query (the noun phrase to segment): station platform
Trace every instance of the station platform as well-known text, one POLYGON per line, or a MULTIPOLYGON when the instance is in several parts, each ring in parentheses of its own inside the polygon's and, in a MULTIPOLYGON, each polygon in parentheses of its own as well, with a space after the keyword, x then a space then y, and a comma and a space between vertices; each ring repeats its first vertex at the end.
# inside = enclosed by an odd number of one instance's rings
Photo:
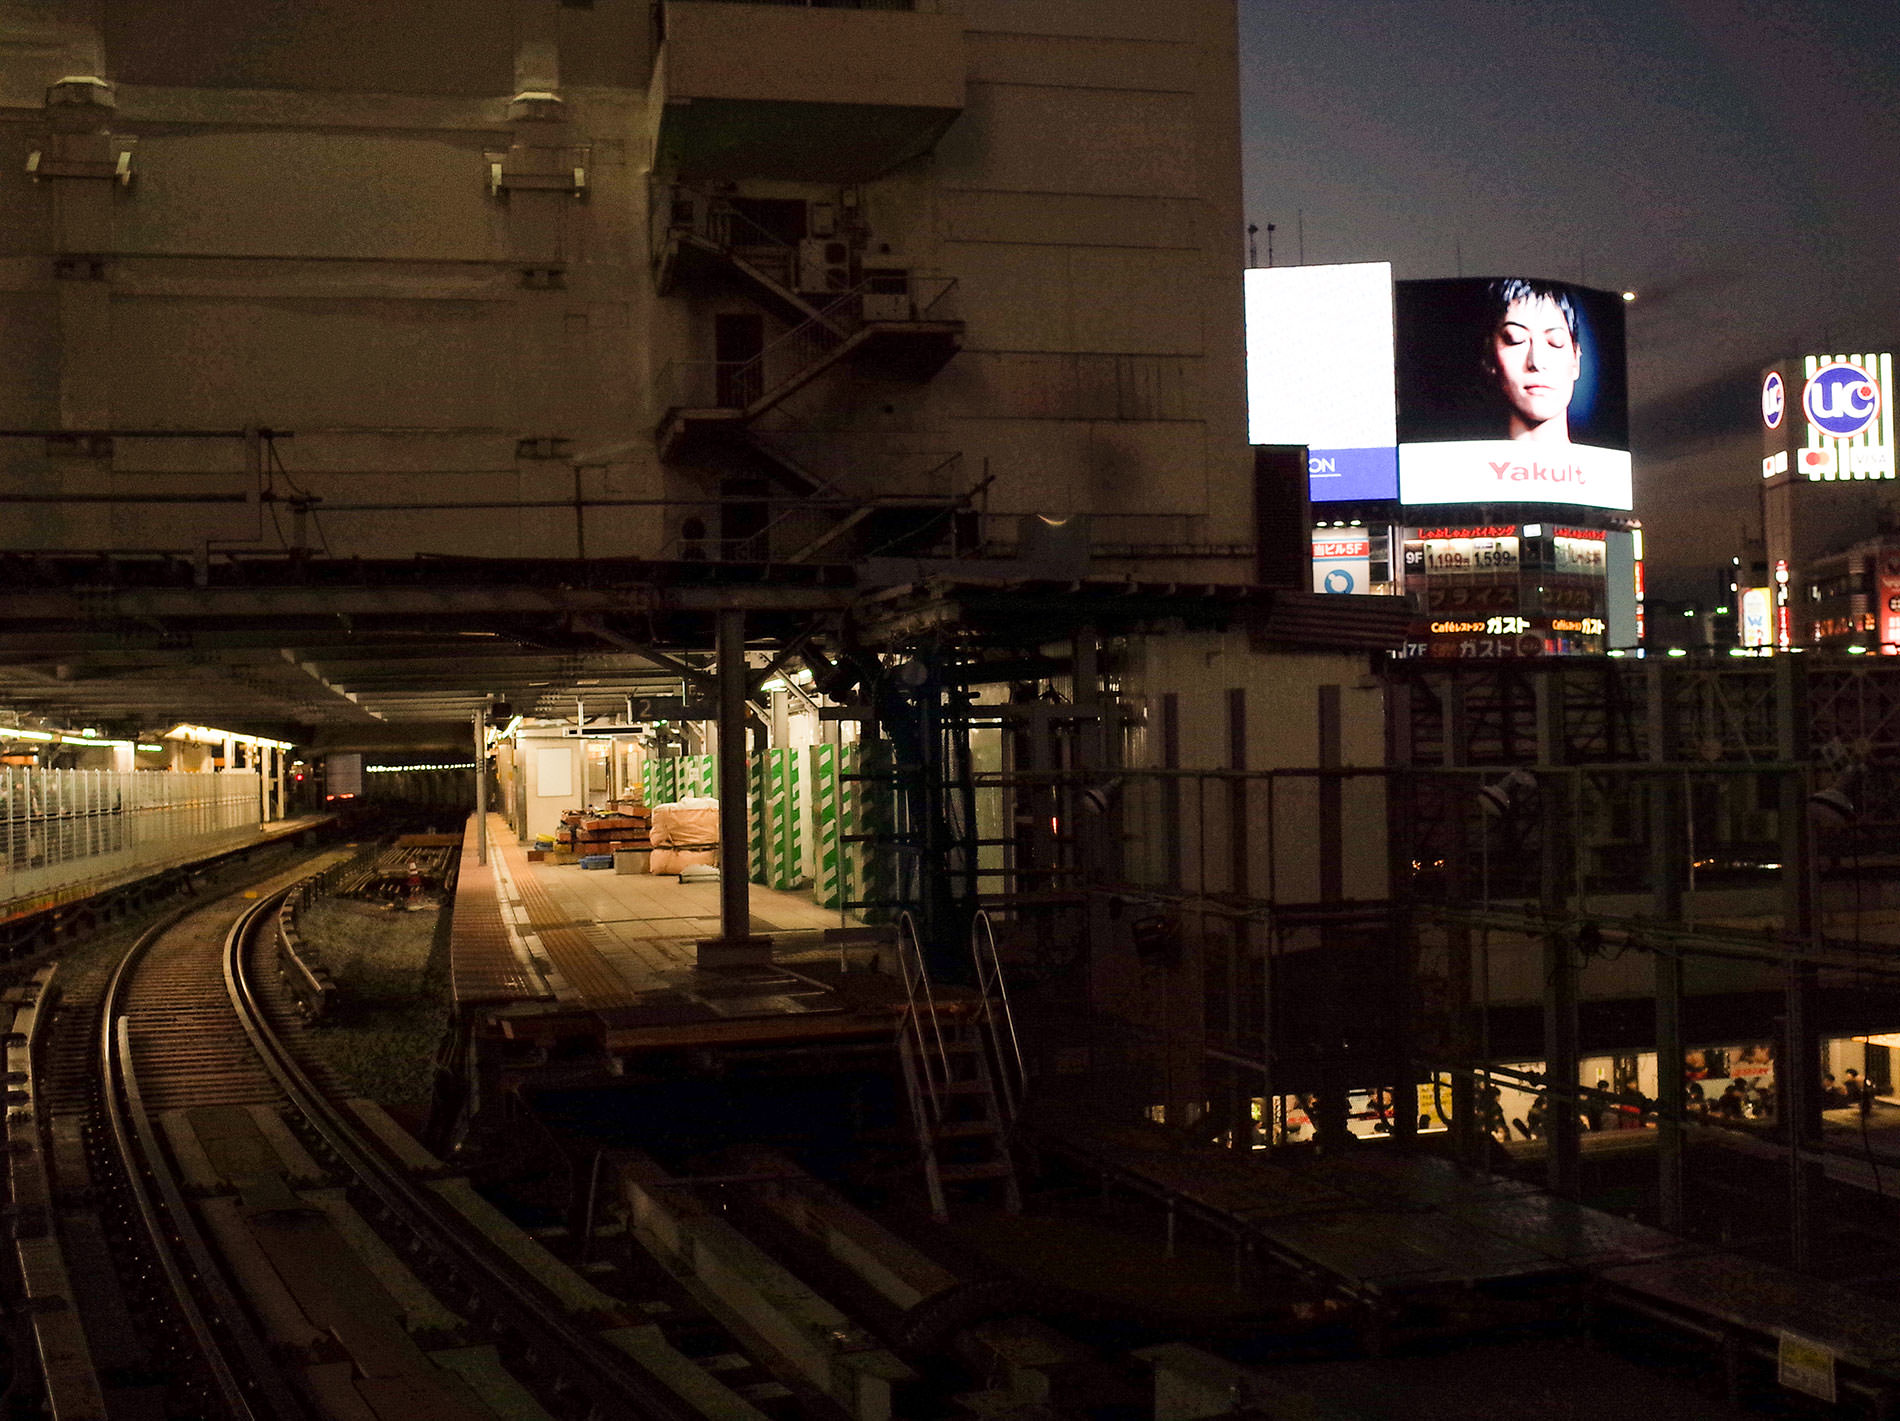
POLYGON ((519 1039, 593 1034, 609 1054, 690 1045, 709 1046, 890 1033, 906 1001, 901 979, 869 962, 862 949, 841 948, 839 939, 862 927, 855 919, 795 895, 750 884, 750 931, 774 945, 771 963, 714 968, 699 965, 696 943, 719 933, 719 883, 684 884, 669 876, 580 869, 578 865, 531 861, 499 815, 487 822, 488 863, 481 864, 473 821, 464 840, 450 931, 452 993, 458 1014, 485 1018, 504 1036, 519 1039))
POLYGON ((334 815, 317 814, 272 821, 189 841, 186 848, 160 844, 161 853, 118 853, 73 863, 71 877, 24 892, 16 890, 13 877, 0 868, 0 956, 13 957, 58 942, 116 916, 122 910, 139 908, 172 892, 185 878, 217 861, 261 847, 290 840, 333 822, 334 815))

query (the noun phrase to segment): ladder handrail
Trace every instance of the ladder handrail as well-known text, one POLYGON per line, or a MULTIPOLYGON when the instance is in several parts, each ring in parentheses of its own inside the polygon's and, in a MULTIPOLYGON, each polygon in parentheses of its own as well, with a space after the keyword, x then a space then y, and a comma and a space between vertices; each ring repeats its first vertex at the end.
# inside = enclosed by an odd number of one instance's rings
POLYGON ((1021 1096, 1026 1091, 1027 1073, 997 948, 993 926, 987 910, 979 909, 972 920, 971 947, 982 1019, 989 1032, 999 1066, 998 1080, 1002 1093, 1002 1103, 1008 1119, 1013 1122, 1017 1115, 1021 1096))
POLYGON ((897 927, 897 957, 906 992, 907 1002, 904 1019, 899 1028, 900 1035, 908 1030, 914 1037, 924 1073, 924 1083, 933 1116, 940 1120, 944 1109, 942 1084, 949 1080, 948 1054, 915 919, 908 909, 899 915, 897 927), (936 1053, 933 1061, 929 1040, 925 1035, 918 1004, 920 990, 935 1039, 936 1053))

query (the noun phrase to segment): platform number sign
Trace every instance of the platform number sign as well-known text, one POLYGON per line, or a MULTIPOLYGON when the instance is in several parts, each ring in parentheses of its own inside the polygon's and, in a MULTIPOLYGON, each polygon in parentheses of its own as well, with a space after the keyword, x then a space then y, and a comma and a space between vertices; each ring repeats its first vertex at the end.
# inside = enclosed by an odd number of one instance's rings
POLYGON ((1836 1402, 1835 1353, 1826 1345, 1785 1330, 1779 1330, 1777 1352, 1778 1381, 1783 1388, 1811 1396, 1831 1404, 1836 1402))

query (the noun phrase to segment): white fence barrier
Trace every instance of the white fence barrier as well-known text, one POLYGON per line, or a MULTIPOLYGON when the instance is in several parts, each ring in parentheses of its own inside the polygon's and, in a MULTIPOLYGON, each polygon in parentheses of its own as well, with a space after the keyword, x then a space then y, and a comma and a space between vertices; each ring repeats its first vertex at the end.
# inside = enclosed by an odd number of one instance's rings
POLYGON ((71 896, 72 890, 132 878, 254 839, 262 820, 262 785, 258 773, 123 772, 0 767, 0 908, 18 911, 22 900, 48 901, 71 896))

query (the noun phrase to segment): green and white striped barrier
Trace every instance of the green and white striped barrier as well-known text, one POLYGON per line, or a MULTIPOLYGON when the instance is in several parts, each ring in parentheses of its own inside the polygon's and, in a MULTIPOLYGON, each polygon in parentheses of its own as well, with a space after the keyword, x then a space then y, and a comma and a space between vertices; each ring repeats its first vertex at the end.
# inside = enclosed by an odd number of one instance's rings
POLYGON ((844 866, 838 748, 827 745, 813 745, 809 750, 815 848, 816 875, 813 885, 813 899, 820 907, 839 908, 844 900, 844 866))
POLYGON ((749 881, 763 885, 768 883, 767 846, 766 762, 772 751, 747 757, 747 860, 749 881))
POLYGON ((776 749, 767 752, 765 797, 771 844, 768 885, 779 891, 788 891, 796 887, 802 878, 801 805, 801 780, 799 759, 796 750, 776 749))

